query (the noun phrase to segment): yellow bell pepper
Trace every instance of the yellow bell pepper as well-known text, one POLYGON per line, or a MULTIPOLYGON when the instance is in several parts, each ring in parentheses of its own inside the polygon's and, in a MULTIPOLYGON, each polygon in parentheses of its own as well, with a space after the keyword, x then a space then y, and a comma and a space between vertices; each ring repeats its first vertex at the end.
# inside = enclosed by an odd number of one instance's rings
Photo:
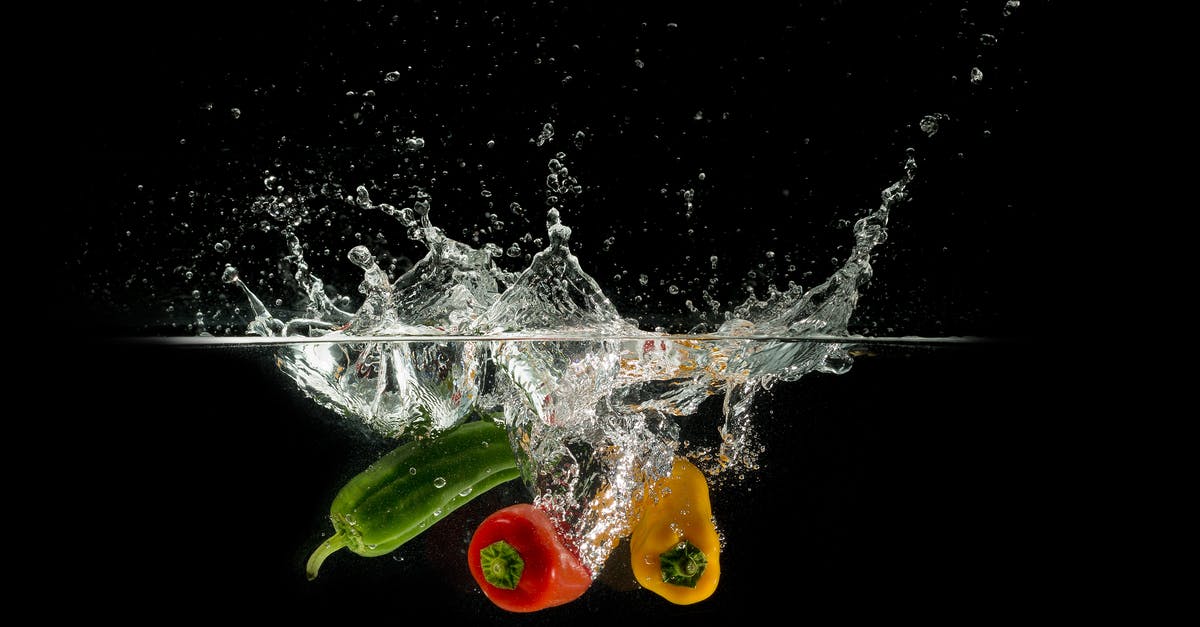
POLYGON ((713 519, 706 476, 684 457, 676 456, 671 475, 649 485, 640 505, 641 519, 633 525, 630 540, 632 570, 639 584, 675 604, 686 605, 701 601, 712 595, 717 586, 720 572, 719 561, 720 540, 713 519))

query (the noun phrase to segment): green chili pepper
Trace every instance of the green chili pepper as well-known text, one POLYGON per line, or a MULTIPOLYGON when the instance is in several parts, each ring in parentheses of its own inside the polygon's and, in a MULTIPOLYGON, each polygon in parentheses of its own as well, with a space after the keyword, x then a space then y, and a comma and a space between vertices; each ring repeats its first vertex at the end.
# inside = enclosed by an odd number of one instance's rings
POLYGON ((464 424, 433 438, 408 442, 396 448, 349 481, 337 494, 331 506, 330 515, 335 533, 317 547, 307 562, 306 573, 310 580, 315 578, 322 563, 331 554, 344 547, 361 556, 372 557, 390 553, 483 492, 519 476, 515 457, 509 444, 506 431, 489 419, 464 424))

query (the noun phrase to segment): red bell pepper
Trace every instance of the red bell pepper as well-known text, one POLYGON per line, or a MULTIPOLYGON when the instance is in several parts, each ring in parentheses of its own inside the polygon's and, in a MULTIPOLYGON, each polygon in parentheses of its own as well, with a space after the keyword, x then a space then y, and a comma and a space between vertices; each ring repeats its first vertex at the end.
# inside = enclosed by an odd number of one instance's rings
POLYGON ((591 574, 568 544, 556 531, 552 522, 544 512, 530 504, 517 504, 497 511, 484 520, 474 533, 468 551, 468 562, 471 573, 486 596, 500 608, 514 612, 531 612, 568 603, 580 597, 592 583, 591 574))

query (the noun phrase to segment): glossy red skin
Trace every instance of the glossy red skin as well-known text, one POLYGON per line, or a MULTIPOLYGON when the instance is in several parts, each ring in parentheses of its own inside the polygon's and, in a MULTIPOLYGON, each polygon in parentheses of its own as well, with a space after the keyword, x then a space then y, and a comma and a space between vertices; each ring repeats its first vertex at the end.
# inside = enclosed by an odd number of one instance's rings
POLYGON ((514 612, 531 612, 568 603, 580 597, 593 582, 590 573, 575 554, 560 538, 548 516, 541 510, 529 504, 517 504, 497 511, 484 520, 473 535, 468 551, 468 562, 471 573, 487 597, 495 604, 503 609, 514 612), (493 586, 484 578, 479 555, 481 550, 500 539, 507 542, 520 554, 524 562, 524 569, 516 589, 508 590, 493 586))

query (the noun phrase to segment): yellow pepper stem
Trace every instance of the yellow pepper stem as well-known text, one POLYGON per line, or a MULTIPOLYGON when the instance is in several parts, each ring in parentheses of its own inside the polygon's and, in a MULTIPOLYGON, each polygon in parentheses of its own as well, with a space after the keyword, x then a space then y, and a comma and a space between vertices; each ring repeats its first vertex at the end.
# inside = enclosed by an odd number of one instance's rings
POLYGON ((707 555, 689 541, 685 540, 660 555, 660 564, 663 582, 670 584, 695 588, 707 565, 707 555))

